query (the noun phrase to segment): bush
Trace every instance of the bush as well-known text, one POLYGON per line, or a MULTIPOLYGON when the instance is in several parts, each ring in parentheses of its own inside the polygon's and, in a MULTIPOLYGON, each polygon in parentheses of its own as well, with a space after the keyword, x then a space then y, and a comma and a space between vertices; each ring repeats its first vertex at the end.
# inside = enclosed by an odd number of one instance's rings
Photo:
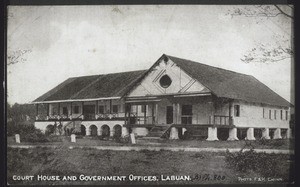
POLYGON ((32 132, 27 134, 20 134, 21 141, 28 142, 47 142, 49 141, 46 136, 46 135, 39 131, 34 131, 36 132, 32 132))
POLYGON ((267 177, 280 177, 286 180, 288 180, 289 176, 289 172, 288 170, 286 171, 282 169, 283 165, 287 163, 287 160, 289 160, 290 155, 278 154, 257 153, 252 149, 248 150, 250 151, 240 151, 235 153, 231 153, 227 150, 225 157, 225 160, 228 165, 232 168, 240 172, 248 172, 252 170, 252 171, 260 173, 262 176, 267 177))
POLYGON ((258 140, 258 144, 263 145, 274 147, 274 148, 282 146, 285 144, 285 140, 277 139, 278 140, 271 139, 273 140, 269 139, 270 140, 266 139, 262 138, 263 139, 258 140))
POLYGON ((7 133, 8 135, 12 136, 16 134, 20 134, 20 140, 26 142, 48 142, 47 136, 40 131, 40 130, 35 128, 33 124, 23 124, 15 125, 9 124, 7 130, 8 128, 7 133))

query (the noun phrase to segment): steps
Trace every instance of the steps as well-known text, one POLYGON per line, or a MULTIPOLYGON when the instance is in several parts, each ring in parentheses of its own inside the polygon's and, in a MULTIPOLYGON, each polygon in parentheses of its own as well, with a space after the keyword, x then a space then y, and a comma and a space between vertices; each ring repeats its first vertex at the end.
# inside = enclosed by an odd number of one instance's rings
POLYGON ((169 131, 171 125, 157 125, 155 126, 151 129, 146 137, 143 138, 147 138, 145 139, 149 138, 153 139, 158 138, 158 139, 163 138, 168 135, 168 131, 169 131))

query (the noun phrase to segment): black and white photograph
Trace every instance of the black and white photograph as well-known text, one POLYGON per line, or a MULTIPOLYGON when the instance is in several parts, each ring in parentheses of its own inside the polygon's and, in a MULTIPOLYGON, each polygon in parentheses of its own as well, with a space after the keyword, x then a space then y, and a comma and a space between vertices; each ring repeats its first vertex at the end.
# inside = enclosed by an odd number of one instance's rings
POLYGON ((208 5, 201 4, 136 5, 53 5, 35 6, 7 5, 6 109, 7 163, 7 184, 12 185, 149 185, 162 185, 247 184, 293 184, 295 180, 295 158, 294 154, 295 136, 294 35, 294 6, 289 4, 208 5))

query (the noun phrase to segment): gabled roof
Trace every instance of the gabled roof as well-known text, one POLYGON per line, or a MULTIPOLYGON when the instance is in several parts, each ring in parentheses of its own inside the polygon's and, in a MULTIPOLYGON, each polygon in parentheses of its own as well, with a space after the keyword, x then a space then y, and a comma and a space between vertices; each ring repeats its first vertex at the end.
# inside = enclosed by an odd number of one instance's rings
POLYGON ((165 55, 181 68, 184 71, 192 77, 198 80, 202 84, 212 91, 217 97, 229 98, 234 99, 257 103, 262 103, 271 105, 289 107, 291 104, 272 90, 252 76, 239 73, 215 67, 199 63, 192 61, 171 56, 165 55))
POLYGON ((107 74, 88 76, 76 77, 70 78, 60 84, 46 93, 35 100, 33 102, 64 101, 73 100, 80 100, 101 98, 114 97, 122 97, 141 75, 147 71, 145 70, 138 71, 134 71, 117 73, 107 74))
POLYGON ((161 59, 169 58, 171 60, 184 71, 189 75, 197 80, 211 91, 216 97, 235 99, 250 102, 267 104, 277 106, 289 107, 291 104, 262 83, 252 76, 239 73, 211 66, 188 60, 183 59, 163 54, 152 67, 147 70, 134 71, 108 74, 88 76, 70 78, 65 81, 43 95, 33 101, 33 103, 62 101, 85 100, 103 98, 113 98, 117 97, 120 98, 124 96, 139 82, 159 63, 161 59))

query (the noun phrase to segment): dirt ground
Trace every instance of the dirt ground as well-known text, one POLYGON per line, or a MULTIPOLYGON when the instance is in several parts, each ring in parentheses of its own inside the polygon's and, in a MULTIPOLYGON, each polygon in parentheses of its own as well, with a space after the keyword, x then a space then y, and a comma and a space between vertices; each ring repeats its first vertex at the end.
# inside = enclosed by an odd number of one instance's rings
MULTIPOLYGON (((274 183, 274 181, 266 181, 262 182, 252 181, 245 181, 241 179, 260 177, 260 174, 249 171, 243 173, 233 170, 226 164, 225 157, 225 153, 214 153, 204 152, 206 153, 159 151, 108 151, 84 148, 79 148, 69 149, 63 144, 56 148, 34 148, 30 149, 8 148, 7 177, 9 184, 33 184, 38 185, 49 184, 53 185, 98 184, 175 184, 214 184, 219 183, 223 184, 244 183, 274 183), (126 176, 126 180, 122 181, 96 181, 80 179, 80 176, 126 176), (163 179, 169 176, 184 176, 189 176, 189 181, 164 181, 163 179), (136 180, 129 180, 129 176, 146 176, 155 177, 156 181, 142 181, 136 177, 136 180), (59 176, 60 180, 50 181, 37 180, 38 175, 49 176, 59 176), (28 176, 34 176, 33 180, 13 180, 13 177, 28 176), (75 176, 77 180, 62 180, 63 176, 75 176)), ((289 167, 287 159, 282 160, 277 164, 281 166, 280 175, 283 180, 278 182, 281 183, 288 178, 289 172, 289 167)))

